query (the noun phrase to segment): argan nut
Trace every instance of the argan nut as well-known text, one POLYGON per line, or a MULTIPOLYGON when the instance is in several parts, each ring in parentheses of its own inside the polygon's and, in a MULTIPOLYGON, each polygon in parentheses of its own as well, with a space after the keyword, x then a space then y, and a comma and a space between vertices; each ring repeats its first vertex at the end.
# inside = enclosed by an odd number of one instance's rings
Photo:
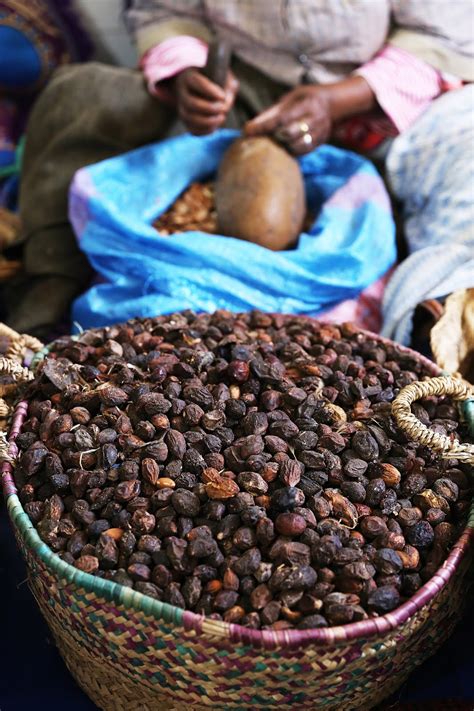
POLYGON ((90 555, 81 555, 74 563, 75 567, 79 569, 84 572, 91 574, 98 570, 99 566, 99 561, 97 557, 90 555))
POLYGON ((224 612, 223 618, 225 622, 230 623, 238 623, 242 618, 246 614, 244 608, 238 605, 235 605, 229 609, 224 612))
POLYGON ((281 513, 276 517, 275 524, 276 529, 281 535, 288 536, 299 536, 306 528, 306 520, 298 514, 290 513, 281 513))
POLYGON ((235 572, 228 568, 225 572, 223 578, 223 588, 226 589, 237 591, 239 588, 240 581, 238 577, 235 572))
MULTIPOLYGON (((141 471, 143 480, 152 485, 153 486, 157 486, 159 482, 160 478, 160 468, 158 463, 154 459, 150 458, 144 458, 141 463, 141 471)), ((162 484, 159 488, 163 488, 162 484)))
POLYGON ((275 462, 269 462, 261 469, 260 474, 267 483, 271 483, 273 481, 277 478, 279 469, 279 465, 275 462))
POLYGON ((105 531, 106 535, 112 538, 116 541, 120 540, 124 534, 124 530, 120 528, 110 528, 105 531))
POLYGON ((435 481, 433 485, 433 490, 439 495, 449 502, 454 502, 458 499, 459 495, 459 488, 457 484, 450 479, 446 478, 440 478, 435 481))
POLYGON ((419 551, 413 545, 407 545, 401 550, 396 551, 402 562, 403 568, 409 570, 415 570, 419 567, 420 559, 419 551))
POLYGON ((158 488, 162 489, 167 488, 175 488, 176 484, 174 480, 170 478, 166 477, 160 477, 157 482, 158 488))
POLYGON ((373 539, 382 534, 387 533, 387 525, 383 519, 379 517, 375 516, 367 516, 362 518, 360 522, 360 529, 365 538, 369 539, 373 539))
POLYGON ((441 509, 444 513, 448 514, 450 511, 449 503, 445 498, 431 489, 426 489, 413 497, 413 503, 425 513, 428 509, 433 508, 441 509))
POLYGON ((403 528, 409 527, 421 521, 423 515, 421 510, 417 507, 409 507, 407 508, 402 508, 399 513, 397 519, 400 524, 403 528))
POLYGON ((229 392, 232 399, 239 399, 240 397, 240 388, 239 386, 235 384, 231 384, 229 387, 229 392))
POLYGON ((387 487, 392 488, 396 488, 400 483, 401 479, 401 475, 399 470, 394 466, 388 463, 384 463, 380 464, 381 470, 380 475, 387 487))
POLYGON ((283 606, 282 606, 281 610, 281 614, 288 620, 293 623, 297 622, 301 619, 302 615, 300 611, 290 609, 289 607, 283 606))
POLYGON ((273 596, 271 592, 266 584, 260 584, 254 589, 250 595, 250 602, 254 610, 261 610, 271 601, 273 596))
POLYGON ((211 594, 215 594, 219 592, 223 587, 223 585, 221 581, 217 579, 215 579, 208 582, 205 587, 205 591, 211 594))

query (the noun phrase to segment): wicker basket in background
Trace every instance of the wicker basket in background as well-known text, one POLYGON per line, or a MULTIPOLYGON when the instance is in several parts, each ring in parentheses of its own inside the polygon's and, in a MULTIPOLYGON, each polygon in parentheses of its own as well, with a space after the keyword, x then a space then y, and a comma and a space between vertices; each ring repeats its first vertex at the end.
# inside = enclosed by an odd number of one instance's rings
POLYGON ((0 284, 9 280, 16 276, 21 270, 22 264, 19 260, 13 259, 8 259, 1 253, 16 242, 19 237, 21 229, 21 225, 19 217, 14 213, 0 206, 0 284))
MULTIPOLYGON (((18 499, 12 473, 17 451, 15 441, 27 412, 27 402, 18 403, 10 427, 9 459, 2 463, 3 488, 17 539, 27 563, 30 587, 53 634, 60 651, 73 676, 98 707, 107 711, 149 711, 181 709, 317 709, 340 711, 371 708, 397 689, 417 666, 437 650, 459 620, 466 597, 465 575, 474 554, 474 507, 465 530, 434 577, 397 610, 380 617, 338 627, 309 630, 260 631, 205 618, 145 596, 133 590, 82 572, 62 560, 42 542, 18 499)), ((453 443, 432 437, 433 433, 422 431, 410 414, 410 401, 426 394, 431 380, 406 388, 398 397, 393 412, 402 426, 407 426, 411 435, 446 453, 453 443)), ((432 386, 439 395, 449 391, 460 399, 472 396, 468 387, 447 378, 435 378, 432 386)), ((473 448, 465 444, 450 456, 473 458, 473 448)), ((412 352, 435 377, 441 372, 434 364, 412 352)))

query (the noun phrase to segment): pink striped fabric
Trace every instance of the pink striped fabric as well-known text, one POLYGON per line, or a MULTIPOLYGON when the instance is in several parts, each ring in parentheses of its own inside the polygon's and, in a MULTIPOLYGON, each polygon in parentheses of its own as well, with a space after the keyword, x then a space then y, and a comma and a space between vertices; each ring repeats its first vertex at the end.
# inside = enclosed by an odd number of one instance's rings
POLYGON ((373 59, 353 73, 364 77, 374 92, 378 102, 385 113, 391 120, 400 133, 409 127, 428 106, 432 101, 447 89, 460 87, 462 83, 453 77, 449 82, 445 82, 440 72, 408 52, 394 46, 386 45, 373 59))
POLYGON ((171 78, 188 67, 202 67, 206 64, 208 49, 207 44, 193 36, 176 36, 165 40, 151 49, 143 55, 140 63, 150 94, 169 102, 172 98, 169 92, 164 86, 160 86, 161 81, 171 78))
MULTIPOLYGON (((460 87, 463 83, 455 77, 444 77, 433 67, 406 51, 387 44, 372 60, 358 69, 355 73, 364 77, 375 93, 379 104, 399 132, 409 127, 428 106, 432 100, 447 90, 460 87)), ((151 49, 143 56, 140 62, 150 93, 168 102, 172 98, 165 86, 159 86, 161 82, 192 66, 201 67, 206 63, 208 49, 206 43, 194 37, 185 35, 169 38, 151 49)))
POLYGON ((382 324, 382 318, 381 307, 384 290, 387 282, 393 270, 389 270, 386 274, 361 292, 356 298, 345 300, 334 307, 322 313, 317 314, 318 320, 328 323, 339 323, 350 321, 362 328, 370 331, 376 333, 380 331, 382 324))

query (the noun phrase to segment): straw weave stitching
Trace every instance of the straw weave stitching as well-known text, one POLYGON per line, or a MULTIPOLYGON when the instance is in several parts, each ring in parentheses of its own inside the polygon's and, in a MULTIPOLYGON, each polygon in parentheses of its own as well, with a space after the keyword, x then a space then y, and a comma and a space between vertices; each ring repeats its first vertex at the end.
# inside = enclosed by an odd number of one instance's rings
MULTIPOLYGON (((15 383, 2 385, 0 389, 0 394, 4 397, 0 397, 0 420, 5 420, 10 415, 11 405, 5 398, 10 395, 13 401, 16 384, 31 380, 34 376, 32 372, 29 368, 23 366, 23 361, 26 351, 31 351, 35 354, 43 348, 43 344, 36 338, 27 334, 19 334, 4 323, 0 323, 0 335, 9 339, 10 341, 5 357, 0 358, 0 375, 10 375, 15 383)), ((8 453, 4 442, 7 432, 0 430, 0 462, 5 461, 12 461, 11 457, 8 453)), ((6 423, 1 423, 3 427, 6 423)))
POLYGON ((30 350, 36 353, 43 348, 43 344, 37 339, 27 334, 23 334, 16 339, 12 339, 9 347, 6 352, 5 357, 11 360, 23 361, 23 356, 26 349, 30 350))
MULTIPOLYGON (((4 493, 17 538, 28 564, 30 586, 71 672, 79 684, 103 711, 207 711, 212 707, 221 710, 246 711, 250 708, 313 710, 316 705, 328 711, 353 711, 372 707, 402 684, 413 668, 433 652, 450 633, 460 614, 465 591, 463 580, 472 555, 474 532, 474 505, 468 527, 438 572, 405 606, 406 615, 402 617, 402 607, 388 615, 368 621, 361 635, 359 623, 328 629, 319 644, 317 634, 309 644, 304 642, 304 632, 293 630, 265 642, 265 633, 207 620, 104 580, 83 573, 64 562, 40 540, 17 497, 10 458, 1 465, 4 493)), ((12 419, 9 455, 14 456, 16 448, 14 442, 27 411, 27 402, 20 402, 12 419)), ((396 407, 406 420, 413 400, 425 396, 425 389, 417 390, 396 407)))
MULTIPOLYGON (((13 462, 14 460, 9 453, 9 443, 7 439, 6 433, 4 431, 0 431, 0 464, 3 462, 13 462)), ((1 408, 0 410, 0 417, 1 415, 1 408)), ((8 414, 8 407, 7 412, 8 414)))
POLYGON ((26 367, 24 367, 15 360, 11 360, 3 356, 0 360, 0 372, 12 376, 15 381, 19 382, 31 380, 34 376, 32 372, 26 367))
POLYGON ((464 381, 448 376, 442 376, 423 381, 416 382, 404 387, 392 404, 392 412, 400 428, 412 439, 439 452, 446 458, 455 458, 461 461, 474 464, 474 446, 466 443, 461 443, 446 436, 429 429, 419 421, 411 411, 411 404, 417 400, 434 395, 449 395, 458 400, 468 400, 474 396, 474 388, 464 381))

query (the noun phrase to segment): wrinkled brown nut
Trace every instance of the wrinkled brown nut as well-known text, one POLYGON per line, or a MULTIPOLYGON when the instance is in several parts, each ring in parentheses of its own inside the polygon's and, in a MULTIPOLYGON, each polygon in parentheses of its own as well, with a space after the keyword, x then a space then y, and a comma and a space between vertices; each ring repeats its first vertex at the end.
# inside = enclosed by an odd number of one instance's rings
POLYGON ((97 557, 90 555, 83 555, 76 560, 74 566, 86 573, 94 573, 99 567, 99 561, 97 557))
POLYGON ((339 519, 346 526, 350 528, 355 528, 358 521, 358 515, 355 506, 345 497, 335 490, 331 489, 327 489, 322 495, 329 500, 332 506, 333 516, 339 519))
POLYGON ((394 466, 390 464, 386 463, 380 464, 381 470, 380 476, 383 480, 387 487, 396 488, 400 484, 401 480, 401 474, 399 470, 394 466))
POLYGON ((300 535, 306 528, 306 521, 302 516, 292 513, 280 513, 275 520, 275 525, 278 532, 283 535, 292 537, 300 535))
MULTIPOLYGON (((391 400, 402 387, 428 375, 421 363, 392 344, 379 341, 353 327, 325 325, 299 317, 266 314, 262 312, 199 314, 188 311, 85 332, 77 342, 61 338, 29 386, 29 413, 17 438, 19 453, 15 476, 22 504, 43 541, 68 564, 151 597, 214 619, 255 629, 307 629, 358 621, 386 613, 415 593, 438 569, 458 536, 470 504, 470 483, 464 463, 451 464, 406 440, 391 418, 391 400)), ((449 398, 430 397, 412 405, 415 416, 428 427, 463 440, 464 426, 449 398)))
POLYGON ((217 500, 225 500, 236 496, 240 490, 238 484, 234 481, 220 475, 217 471, 210 468, 208 468, 203 471, 202 478, 205 483, 206 491, 209 498, 217 500))
POLYGON ((402 562, 403 568, 409 570, 414 570, 418 569, 420 561, 420 556, 418 551, 415 547, 410 545, 406 545, 402 550, 398 550, 397 552, 402 562))
POLYGON ((117 528, 108 528, 110 529, 106 529, 105 533, 110 537, 117 541, 119 541, 122 537, 124 533, 123 529, 117 528))
POLYGON ((430 489, 426 489, 413 497, 413 500, 416 506, 417 506, 425 513, 429 508, 441 509, 445 514, 450 512, 449 504, 445 498, 434 491, 430 489))
POLYGON ((142 459, 141 468, 142 476, 144 480, 153 486, 157 486, 160 476, 160 469, 158 463, 154 459, 148 458, 142 459))

